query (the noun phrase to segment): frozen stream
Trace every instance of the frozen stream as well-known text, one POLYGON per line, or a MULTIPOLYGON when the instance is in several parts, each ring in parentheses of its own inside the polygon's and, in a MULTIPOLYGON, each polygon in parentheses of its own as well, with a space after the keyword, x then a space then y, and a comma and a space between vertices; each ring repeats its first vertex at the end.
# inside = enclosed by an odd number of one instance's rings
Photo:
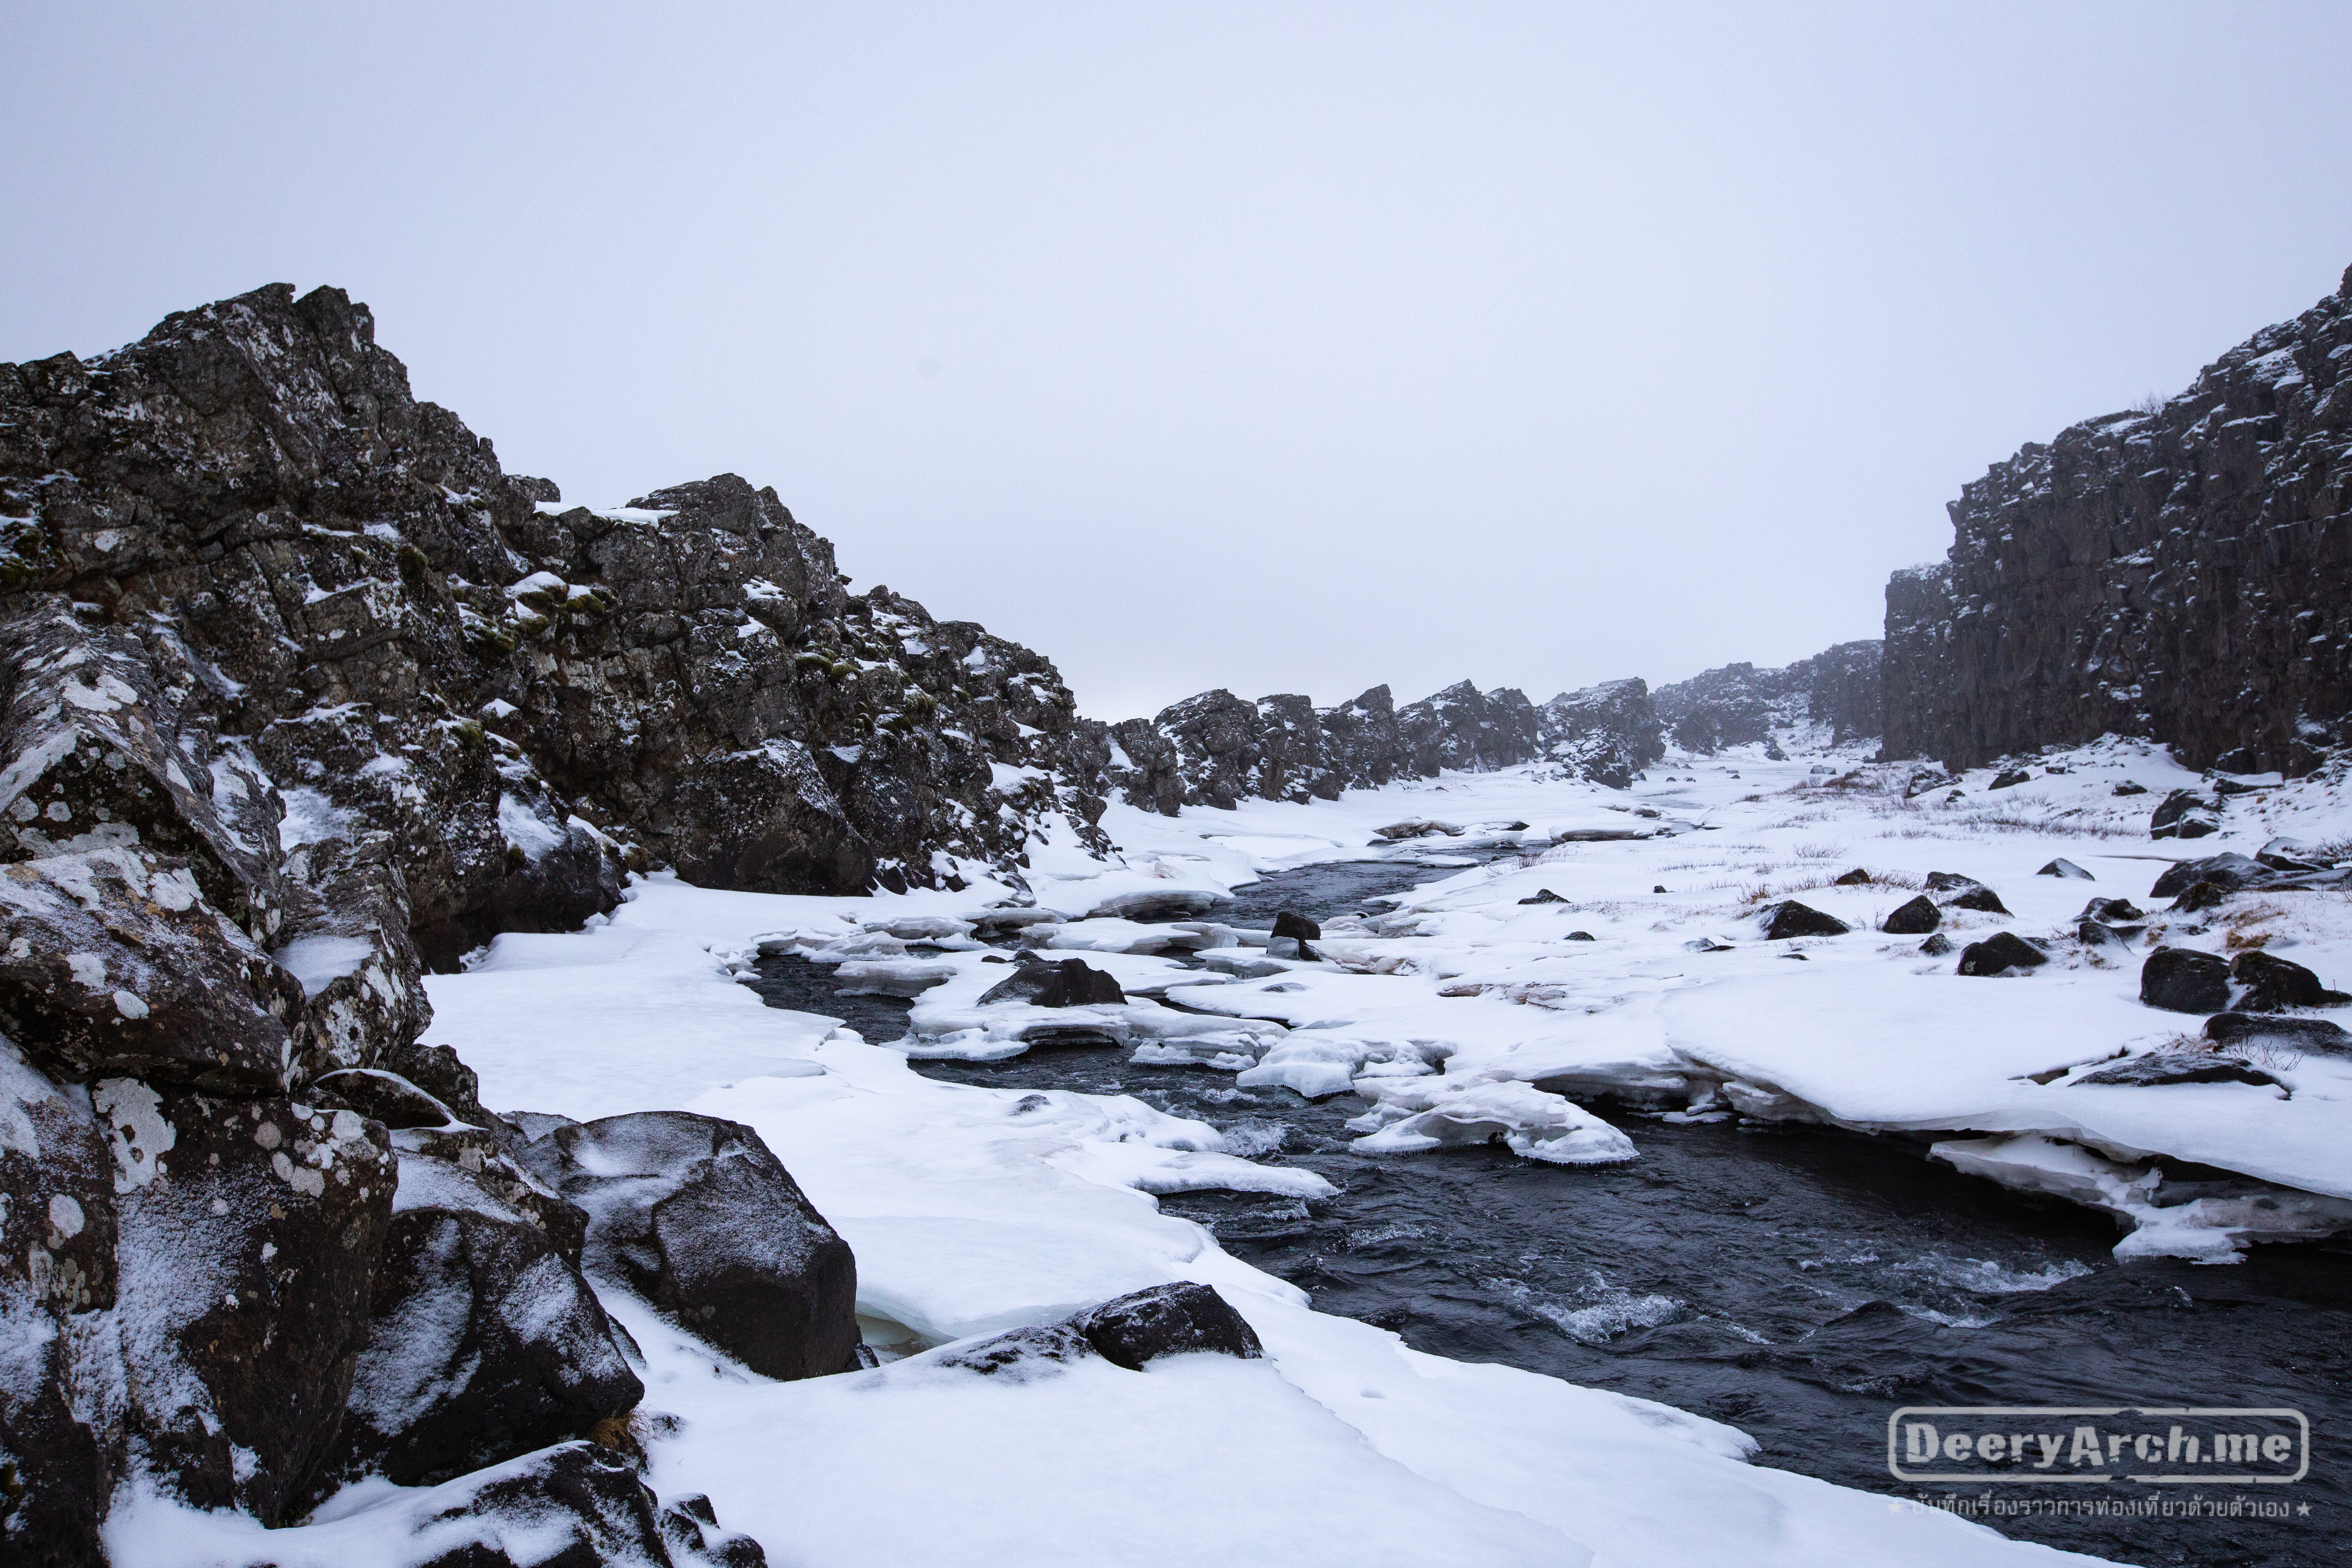
MULTIPOLYGON (((2294 1405, 2313 1420, 2314 1475, 2290 1491, 2311 1515, 2281 1521, 2097 1518, 1998 1521, 2009 1534, 2141 1563, 2336 1565, 2352 1559, 2352 1514, 2340 1445, 2352 1425, 2352 1256, 2313 1247, 2261 1247, 2237 1267, 2113 1260, 2111 1223, 2071 1207, 2032 1208, 2000 1189, 1928 1163, 1910 1146, 1815 1129, 1678 1123, 1600 1107, 1636 1142, 1642 1159, 1625 1166, 1565 1168, 1522 1160, 1497 1147, 1385 1158, 1355 1154, 1342 1123, 1365 1107, 1351 1096, 1312 1104, 1284 1089, 1243 1090, 1214 1070, 1132 1067, 1115 1050, 1036 1050, 1002 1063, 921 1062, 929 1078, 995 1087, 1125 1094, 1226 1131, 1235 1152, 1316 1169, 1341 1191, 1317 1204, 1216 1194, 1161 1198, 1162 1208, 1209 1226, 1227 1250, 1310 1291, 1317 1308, 1391 1327, 1415 1348, 1464 1360, 1500 1362, 1695 1410, 1743 1427, 1764 1446, 1759 1461, 1858 1488, 1902 1494, 1885 1468, 1885 1421, 1897 1405, 2294 1405)), ((1283 908, 1324 920, 1433 878, 1431 869, 1390 860, 1304 867, 1244 888, 1219 918, 1261 927, 1283 908)), ((834 994, 828 968, 791 958, 763 961, 759 989, 771 1004, 838 1016, 877 1042, 903 1034, 907 1003, 834 994)))

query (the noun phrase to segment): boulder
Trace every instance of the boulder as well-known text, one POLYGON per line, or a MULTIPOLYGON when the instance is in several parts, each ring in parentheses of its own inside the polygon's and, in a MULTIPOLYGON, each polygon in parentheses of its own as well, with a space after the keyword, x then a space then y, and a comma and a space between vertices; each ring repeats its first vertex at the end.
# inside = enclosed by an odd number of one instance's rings
POLYGON ((1569 932, 1565 940, 1575 942, 1592 942, 1597 940, 1591 932, 1581 931, 1575 931, 1569 932))
POLYGON ((1991 790, 1999 790, 2015 786, 2031 781, 2032 775, 2030 772, 2021 769, 2012 769, 2000 772, 1988 786, 1991 790))
POLYGON ((2336 1055, 2352 1055, 2352 1032, 2331 1021, 2231 1011, 2216 1014, 2205 1021, 2204 1036, 2222 1047, 2270 1045, 2336 1055))
POLYGON ((2033 969, 2048 963, 2048 956, 2029 942, 2006 931, 1964 947, 1956 973, 1963 975, 1990 976, 2033 969))
POLYGON ((1928 874, 1924 884, 1929 894, 1958 892, 1980 888, 1985 885, 1974 878, 1956 873, 1937 871, 1928 874))
POLYGON ((1949 938, 1938 932, 1928 936, 1919 945, 1917 951, 1924 955, 1937 957, 1947 955, 1955 949, 1949 938))
POLYGON ((323 1105, 353 1110, 393 1130, 437 1127, 457 1123, 457 1118, 449 1107, 402 1076, 377 1068, 349 1068, 323 1075, 311 1085, 312 1098, 323 1105))
POLYGON ((2174 898, 2196 882, 2211 882, 2231 891, 2266 881, 2266 868, 2251 858, 2232 852, 2174 864, 2159 876, 2150 889, 2150 898, 2174 898))
POLYGON ((1766 906, 1758 911, 1756 918, 1765 940, 1785 940, 1802 937, 1832 936, 1849 933, 1852 928, 1843 921, 1795 900, 1785 900, 1766 906))
POLYGON ((2173 790, 2156 809, 2150 819, 2150 837, 2155 838, 2192 838, 2212 835, 2220 830, 2218 807, 2214 803, 2186 790, 2173 790))
POLYGON ((1271 936, 1275 938, 1286 938, 1300 941, 1320 941, 1322 934, 1318 922, 1286 910, 1277 913, 1272 925, 1271 936))
POLYGON ((1097 1356, 1098 1352, 1083 1333, 1066 1323, 1016 1329, 973 1342, 944 1349, 927 1358, 932 1365, 1020 1383, 1055 1373, 1069 1363, 1097 1356))
POLYGON ((1217 904, 1230 900, 1230 895, 1205 889, 1147 889, 1118 895, 1102 900, 1088 911, 1087 919, 1116 918, 1147 923, 1194 919, 1212 911, 1217 904))
POLYGON ((750 1536, 721 1528, 707 1494, 684 1494, 663 1506, 656 1522, 675 1558, 674 1568, 685 1568, 697 1558, 723 1568, 766 1568, 766 1553, 759 1542, 750 1536))
POLYGON ((2147 794, 2148 789, 2134 781, 2125 780, 2116 784, 2111 792, 2114 796, 2126 797, 2147 794))
POLYGON ((584 1261, 588 1275, 635 1290, 676 1321, 761 1374, 783 1380, 828 1374, 855 1368, 859 1335, 854 1319, 856 1272, 852 1253, 751 1128, 718 1119, 667 1110, 623 1115, 560 1129, 518 1150, 516 1159, 589 1215, 584 1261))
POLYGON ((2076 931, 2078 941, 2088 946, 2127 946, 2144 933, 2145 926, 2114 927, 2095 920, 2084 919, 2078 921, 2076 931))
POLYGON ((401 1486, 431 1485, 568 1439, 590 1436, 596 1426, 634 1408, 645 1391, 611 1337, 603 1306, 540 1225, 503 1202, 481 1181, 452 1162, 404 1153, 393 1221, 372 1287, 370 1335, 357 1363, 332 1472, 345 1478, 378 1471, 401 1486))
POLYGON ((2225 903, 2232 895, 2232 889, 2219 881, 2200 881, 2191 884, 2182 889, 2172 906, 2173 912, 2194 913, 2212 910, 2225 903))
POLYGON ((1836 878, 1833 885, 1842 886, 1869 885, 1872 881, 1870 874, 1864 868, 1856 868, 1836 878))
POLYGON ((2258 949, 2242 952, 2230 963, 2229 978, 2243 990, 2235 1005, 2241 1013, 2273 1013, 2292 1008, 2340 1006, 2352 1002, 2352 996, 2326 987, 2312 970, 2258 949))
POLYGON ((2121 923, 2144 921, 2147 917, 2145 912, 2126 899, 2112 899, 2095 898, 2088 901, 2077 918, 2081 920, 2091 920, 2112 925, 2121 923))
POLYGON ((119 1311, 139 1331, 121 1336, 120 1373, 131 1399, 121 1428, 155 1469, 195 1508, 236 1507, 272 1525, 289 1511, 331 1450, 358 1358, 370 1340, 370 1285, 389 1226, 398 1173, 386 1131, 349 1110, 327 1110, 282 1099, 231 1100, 111 1079, 92 1087, 89 1102, 114 1136, 119 1311))
POLYGON ((1406 819, 1374 829, 1381 839, 1393 842, 1434 836, 1461 837, 1465 830, 1460 826, 1423 817, 1406 819))
POLYGON ((2144 1005, 2182 1013, 2212 1014, 2227 1008, 2230 1001, 2229 964, 2215 954, 2183 948, 2159 947, 2143 964, 2140 998, 2144 1005))
POLYGON ((2069 879, 2095 880, 2095 876, 2071 861, 2062 858, 2054 858, 2037 871, 2037 875, 2049 876, 2069 879))
POLYGON ((1906 935, 1921 934, 1935 931, 1942 922, 1942 912, 1930 898, 1923 894, 1916 897, 1900 906, 1886 918, 1881 929, 1888 934, 1906 935))
POLYGON ((1034 954, 1023 952, 1013 973, 982 994, 977 1005, 983 1005, 1003 1002, 1024 1002, 1036 1006, 1053 1008, 1104 1005, 1121 1005, 1128 1000, 1114 977, 1075 958, 1050 964, 1034 954))
POLYGON ((1569 902, 1564 898, 1549 889, 1541 889, 1533 896, 1518 900, 1521 906, 1569 902))
POLYGON ((1958 909, 2007 916, 2010 912, 1993 889, 1980 885, 1962 890, 1943 903, 1945 909, 1958 909))
POLYGON ((77 1396, 77 1343, 100 1332, 117 1300, 116 1167, 106 1135, 82 1099, 26 1065, 15 1047, 0 1043, 0 1563, 94 1568, 105 1559, 97 1533, 112 1490, 113 1444, 102 1442, 77 1396))
POLYGON ((2294 873, 2322 870, 2327 868, 2316 847, 2302 840, 2287 837, 2274 837, 2257 852, 2255 858, 2262 865, 2274 870, 2294 873))
POLYGON ((1159 1357, 1209 1352, 1252 1360, 1263 1355, 1262 1346, 1251 1325, 1211 1286, 1194 1282, 1176 1282, 1140 1290, 1113 1300, 1069 1319, 1069 1324, 1099 1353, 1118 1365, 1137 1370, 1159 1357))
POLYGON ((2097 1085, 2151 1087, 2181 1084, 2233 1082, 2262 1086, 2278 1086, 2281 1080, 2237 1058, 2202 1050, 2166 1050, 2137 1056, 2073 1080, 2069 1087, 2097 1085))
MULTIPOLYGON (((412 1499, 396 1499, 382 1509, 381 1534, 391 1552, 408 1544, 413 1552, 395 1559, 420 1568, 593 1568, 599 1564, 626 1564, 633 1568, 687 1568, 677 1548, 698 1534, 708 1542, 711 1533, 684 1527, 699 1521, 688 1514, 667 1520, 657 1498, 622 1455, 592 1443, 573 1441, 464 1477, 412 1499), (429 1557, 412 1550, 435 1549, 429 1557)), ((731 1541, 750 1543, 738 1556, 715 1558, 733 1568, 753 1568, 765 1559, 748 1537, 719 1535, 721 1552, 731 1541)))

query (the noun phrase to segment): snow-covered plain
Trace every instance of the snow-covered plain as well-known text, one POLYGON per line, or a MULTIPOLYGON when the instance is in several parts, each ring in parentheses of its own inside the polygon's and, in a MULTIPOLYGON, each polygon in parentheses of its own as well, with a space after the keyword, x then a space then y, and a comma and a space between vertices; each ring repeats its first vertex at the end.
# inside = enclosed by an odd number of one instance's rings
MULTIPOLYGON (((1752 1444, 1717 1422, 1536 1374, 1415 1353, 1385 1331, 1312 1311, 1297 1289, 1240 1263, 1150 1194, 1214 1187, 1321 1196, 1322 1178, 1228 1152, 1216 1131, 1126 1099, 976 1089, 919 1077, 908 1053, 987 1058, 1024 1050, 1031 1026, 1093 1026, 1139 1055, 1312 1093, 1359 1092, 1368 1153, 1498 1137, 1525 1155, 1576 1163, 1633 1154, 1609 1121, 1640 1113, 1790 1117, 1947 1135, 1936 1152, 1962 1169, 2105 1206, 2134 1229, 2119 1248, 2229 1259, 2252 1233, 2306 1234, 2351 1222, 2352 1061, 2317 1055, 2267 1063, 2287 1085, 2075 1086, 2084 1066, 2173 1042, 2198 1021, 2138 1005, 2139 949, 2083 949, 2070 935, 2088 896, 2139 900, 2172 858, 2257 848, 2273 834, 2340 841, 2352 818, 2318 785, 2238 797, 2224 837, 2152 844, 2147 811, 2190 777, 2149 747, 2113 741, 2047 760, 2069 771, 1990 794, 1989 773, 1906 803, 1900 771, 1839 755, 1670 757, 1626 793, 1525 769, 1166 818, 1116 806, 1104 824, 1126 852, 1108 867, 1042 839, 1032 846, 1030 944, 1082 956, 1119 979, 1129 1005, 1052 1010, 977 1000, 1012 971, 964 933, 1005 889, 825 900, 704 891, 656 876, 586 932, 504 936, 464 974, 432 979, 433 1031, 478 1070, 487 1104, 581 1117, 682 1108, 754 1126, 856 1249, 866 1338, 891 1360, 877 1370, 787 1384, 751 1376, 629 1300, 609 1300, 646 1351, 647 1408, 681 1418, 650 1447, 660 1492, 708 1491, 721 1519, 790 1564, 1150 1563, 1968 1563, 2055 1554, 1941 1514, 1745 1462, 1752 1444), (919 1352, 1181 1278, 1216 1285, 1259 1331, 1268 1361, 1186 1357, 1138 1374, 1095 1363, 1018 1384, 938 1368, 919 1352), (1150 893, 1216 895, 1268 871, 1325 859, 1423 855, 1432 881, 1371 918, 1326 922, 1321 961, 1299 962, 1214 915, 1174 926, 1086 916, 1150 893), (1956 943, 2003 930, 2054 939, 2053 962, 2027 976, 1969 979, 1874 927, 1937 869, 1990 884, 2014 915, 1948 914, 1956 943), (867 1042, 831 1020, 770 1008, 732 980, 761 948, 856 963, 843 974, 918 996, 908 1041, 867 1042), (2233 1170, 2284 1190, 2268 1209, 2242 1194, 2165 1205, 2155 1154, 2233 1170), (1766 942, 1752 911, 1791 896, 1853 924, 1843 936, 1766 942), (1414 816, 1462 829, 1390 846, 1375 830, 1414 816), (1516 852, 1479 866, 1451 851, 1507 841, 1516 852), (2096 881, 2034 875, 2062 855, 2096 881), (1174 940, 1213 966, 1181 968, 1160 950, 1174 940)), ((2352 921, 2338 892, 2243 897, 2200 918, 2152 913, 2152 933, 2216 951, 2259 937, 2336 983, 2352 969, 2352 921)), ((364 1513, 269 1537, 278 1562, 302 1562, 301 1536, 356 1527, 364 1513)))

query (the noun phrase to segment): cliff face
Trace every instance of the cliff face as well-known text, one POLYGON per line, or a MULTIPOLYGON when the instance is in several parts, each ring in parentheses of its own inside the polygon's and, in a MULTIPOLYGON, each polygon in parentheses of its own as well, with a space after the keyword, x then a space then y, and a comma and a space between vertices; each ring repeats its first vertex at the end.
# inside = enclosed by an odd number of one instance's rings
POLYGON ((1926 755, 1958 767, 2050 743, 2079 742, 2110 731, 2165 740, 2191 765, 2305 773, 2352 732, 2352 270, 2337 291, 2294 321, 2264 330, 2208 367, 2187 391, 2154 408, 2087 420, 1995 466, 1948 507, 1956 532, 1941 596, 1932 576, 1903 573, 1888 586, 1886 727, 1889 755, 1926 755))
POLYGON ((1654 698, 1658 716, 1685 751, 1708 753, 1727 746, 1770 741, 1776 729, 1811 726, 1824 730, 1834 745, 1880 733, 1882 643, 1867 640, 1836 645, 1822 653, 1777 669, 1760 669, 1740 662, 1704 672, 1689 680, 1658 688, 1654 698))
POLYGON ((1646 683, 1635 677, 1558 695, 1539 710, 1540 737, 1546 755, 1585 779, 1620 789, 1629 786, 1635 773, 1664 755, 1660 720, 1646 683))
POLYGON ((1444 769, 1486 771, 1533 760, 1539 746, 1536 710, 1522 692, 1508 688, 1483 693, 1465 680, 1402 710, 1395 707, 1389 687, 1376 686, 1350 701, 1318 710, 1304 695, 1276 695, 1252 703, 1221 689, 1183 700, 1150 720, 1123 721, 1103 732, 1109 760, 1102 776, 1131 804, 1172 816, 1188 804, 1231 809, 1244 797, 1280 800, 1335 799, 1347 787, 1377 787, 1399 777, 1432 777, 1444 769))
POLYGON ((1029 827, 1051 818, 1085 837, 1100 801, 1062 784, 1058 770, 1092 753, 1052 664, 969 623, 942 623, 886 589, 848 596, 827 543, 796 522, 773 494, 730 475, 659 492, 619 510, 560 510, 552 484, 503 474, 489 446, 446 411, 411 397, 404 366, 373 342, 370 314, 331 289, 297 300, 282 285, 169 319, 141 342, 89 364, 68 356, 0 370, 0 511, 8 515, 0 574, 7 613, 135 643, 183 679, 192 724, 236 742, 269 781, 265 815, 297 789, 312 858, 353 857, 396 870, 426 955, 442 963, 500 928, 571 924, 614 900, 616 862, 643 857, 718 887, 835 891, 948 880, 965 864, 1016 861, 1029 827), (1031 773, 1000 788, 997 766, 1031 773))

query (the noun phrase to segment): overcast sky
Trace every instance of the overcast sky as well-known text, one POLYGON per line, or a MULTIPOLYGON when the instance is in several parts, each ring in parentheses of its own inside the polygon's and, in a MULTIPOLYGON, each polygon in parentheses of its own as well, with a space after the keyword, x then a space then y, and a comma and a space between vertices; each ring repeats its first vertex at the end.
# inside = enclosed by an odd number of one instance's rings
POLYGON ((1383 680, 1405 701, 1464 677, 1533 695, 1633 673, 1660 684, 1737 658, 1773 665, 1878 631, 1887 571, 1942 554, 1957 487, 2027 440, 2181 384, 2233 342, 2330 293, 2352 256, 2352 5, 72 5, 16 0, 0 22, 0 360, 112 348, 178 309, 274 281, 339 284, 369 303, 416 388, 494 439, 505 464, 596 504, 727 469, 773 487, 854 574, 1045 650, 1097 717, 1127 717, 1212 685, 1337 700, 1383 680))

